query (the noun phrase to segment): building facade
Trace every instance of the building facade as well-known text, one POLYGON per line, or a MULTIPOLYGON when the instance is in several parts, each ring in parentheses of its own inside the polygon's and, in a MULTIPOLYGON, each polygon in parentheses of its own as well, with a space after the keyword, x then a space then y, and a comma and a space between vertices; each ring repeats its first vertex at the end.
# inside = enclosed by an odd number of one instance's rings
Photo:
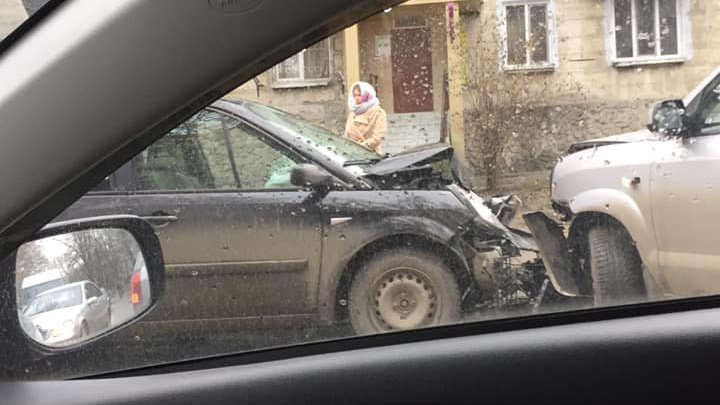
MULTIPOLYGON (((501 164, 510 171, 531 171, 546 168, 573 141, 639 129, 647 122, 648 108, 659 99, 681 98, 720 63, 720 54, 714 52, 720 40, 714 33, 716 17, 720 12, 720 0, 453 0, 412 0, 367 19, 303 51, 234 90, 226 98, 255 100, 274 105, 341 133, 346 119, 348 86, 360 79, 375 85, 383 107, 388 112, 389 128, 385 149, 392 153, 427 142, 451 142, 461 154, 466 154, 470 161, 481 159, 478 140, 488 135, 472 124, 472 118, 488 112, 474 104, 472 83, 482 79, 502 81, 521 74, 530 96, 510 102, 508 108, 533 104, 533 113, 540 116, 520 131, 507 129, 508 142, 501 164), (481 66, 492 66, 492 74, 478 73, 481 66)), ((0 0, 0 34, 8 35, 41 0, 0 0)))

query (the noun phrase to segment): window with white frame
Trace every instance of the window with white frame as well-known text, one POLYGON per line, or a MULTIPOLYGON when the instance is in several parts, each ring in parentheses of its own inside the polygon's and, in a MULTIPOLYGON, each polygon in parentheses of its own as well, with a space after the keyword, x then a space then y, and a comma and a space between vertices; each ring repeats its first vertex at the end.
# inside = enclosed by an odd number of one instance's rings
POLYGON ((553 68, 557 66, 558 62, 555 27, 554 0, 499 0, 499 17, 502 48, 503 67, 510 70, 515 69, 553 68))
POLYGON ((285 60, 274 67, 274 87, 299 87, 328 84, 330 77, 331 56, 330 39, 321 41, 316 44, 305 49, 299 53, 285 60))
POLYGON ((616 64, 656 63, 666 61, 680 61, 689 58, 690 49, 689 16, 687 0, 606 0, 608 9, 610 57, 612 62, 616 64))

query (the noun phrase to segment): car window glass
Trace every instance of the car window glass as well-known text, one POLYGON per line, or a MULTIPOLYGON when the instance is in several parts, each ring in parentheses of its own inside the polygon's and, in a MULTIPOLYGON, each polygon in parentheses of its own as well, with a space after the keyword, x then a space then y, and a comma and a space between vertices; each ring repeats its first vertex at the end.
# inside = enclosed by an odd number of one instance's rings
MULTIPOLYGON (((387 8, 313 44, 293 42, 297 51, 205 106, 192 104, 198 111, 109 175, 53 221, 112 215, 139 215, 152 225, 167 270, 162 300, 148 315, 112 337, 113 353, 66 366, 37 361, 29 376, 63 378, 294 344, 505 318, 720 294, 720 234, 713 219, 720 204, 719 150, 720 98, 714 16, 720 15, 720 0, 630 0, 580 1, 541 0, 439 1, 415 0, 387 8), (679 125, 674 138, 658 132, 669 120, 679 125)), ((36 265, 44 269, 19 288, 20 308, 43 314, 73 302, 64 277, 57 276, 57 252, 47 248, 36 265)), ((131 313, 136 302, 149 296, 146 271, 136 265, 132 275, 93 266, 91 279, 111 303, 111 317, 131 313), (122 275, 117 284, 132 287, 132 294, 118 294, 95 277, 105 272, 122 275)), ((0 32, 17 27, 37 1, 0 1, 0 32)), ((195 61, 188 57, 186 67, 190 81, 195 61)))
POLYGON ((352 140, 334 133, 326 128, 321 127, 299 117, 266 105, 255 103, 248 103, 248 108, 272 124, 279 126, 288 131, 306 143, 317 146, 320 146, 319 150, 334 160, 341 161, 351 160, 370 159, 377 156, 369 149, 360 145, 352 140))
POLYGON ((276 146, 272 146, 262 139, 266 139, 260 132, 245 124, 238 124, 229 129, 230 143, 242 189, 257 190, 270 189, 297 188, 290 183, 290 173, 296 162, 285 154, 276 146))
POLYGON ((91 284, 87 284, 85 285, 86 291, 86 296, 89 298, 94 297, 98 297, 102 296, 102 293, 98 288, 91 284))
POLYGON ((720 86, 718 86, 710 93, 703 112, 704 117, 704 127, 714 127, 720 125, 720 86))
POLYGON ((80 285, 64 287, 51 290, 38 296, 30 302, 24 313, 28 316, 36 315, 42 313, 46 313, 60 309, 77 306, 83 304, 83 291, 80 285))
POLYGON ((204 111, 179 126, 145 150, 135 162, 139 180, 137 189, 141 191, 180 190, 217 190, 238 188, 228 151, 228 143, 226 135, 226 126, 223 116, 217 113, 204 111))

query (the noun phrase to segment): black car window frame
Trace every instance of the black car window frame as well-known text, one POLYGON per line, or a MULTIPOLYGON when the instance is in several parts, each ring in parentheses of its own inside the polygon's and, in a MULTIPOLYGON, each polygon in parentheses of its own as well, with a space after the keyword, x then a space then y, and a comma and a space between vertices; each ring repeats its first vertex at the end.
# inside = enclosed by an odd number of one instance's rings
POLYGON ((259 183, 267 184, 273 171, 272 167, 276 162, 266 162, 266 166, 258 165, 256 159, 263 156, 258 156, 252 153, 238 157, 239 153, 235 153, 239 148, 246 147, 255 148, 253 152, 257 152, 257 148, 266 148, 258 153, 262 154, 270 153, 273 154, 278 158, 285 158, 291 165, 295 165, 299 163, 298 159, 288 156, 287 151, 272 144, 265 135, 258 131, 254 128, 247 125, 243 122, 239 122, 229 128, 228 137, 237 168, 241 186, 241 192, 293 191, 297 191, 300 187, 290 185, 274 187, 260 186, 259 183), (268 177, 265 181, 258 176, 263 176, 268 177), (246 173, 247 168, 255 173, 246 173), (241 144, 235 145, 236 141, 241 144))
MULTIPOLYGON (((282 138, 274 135, 267 129, 243 117, 240 119, 243 123, 259 132, 271 145, 277 145, 276 149, 284 151, 292 160, 296 155, 298 164, 303 163, 312 164, 326 171, 334 177, 335 188, 342 189, 348 189, 352 188, 359 189, 369 189, 371 186, 367 183, 343 168, 325 164, 322 160, 302 150, 295 145, 282 139, 282 138)), ((273 189, 273 191, 285 191, 281 189, 273 189)))
MULTIPOLYGON (((217 108, 209 107, 205 110, 213 111, 226 116, 230 122, 235 122, 231 125, 228 125, 226 136, 230 143, 231 134, 229 130, 236 126, 245 126, 254 132, 249 136, 254 136, 260 141, 293 161, 297 164, 313 164, 330 172, 329 170, 310 156, 306 156, 295 148, 279 139, 270 132, 243 117, 235 115, 231 113, 217 108)), ((241 187, 238 191, 243 193, 248 192, 292 192, 299 191, 301 187, 273 188, 242 188, 242 177, 239 172, 238 174, 241 187)), ((235 160, 235 156, 230 146, 231 157, 235 160)))
MULTIPOLYGON (((254 127, 296 154, 305 157, 309 163, 316 165, 331 174, 339 181, 335 186, 344 189, 348 188, 361 189, 371 189, 374 187, 370 181, 366 179, 362 179, 342 166, 333 164, 327 164, 320 154, 313 156, 299 148, 295 145, 277 136, 273 136, 269 130, 247 118, 243 118, 250 126, 254 127)), ((248 109, 252 117, 261 118, 258 114, 252 110, 248 109)), ((290 133, 288 136, 292 136, 290 133)))
MULTIPOLYGON (((188 189, 145 189, 142 185, 140 161, 143 153, 172 132, 170 131, 157 140, 131 159, 132 165, 131 184, 132 194, 142 195, 165 194, 218 194, 237 193, 241 191, 235 164, 233 160, 229 146, 228 131, 227 132, 228 125, 226 121, 228 118, 233 119, 226 114, 211 108, 204 108, 187 120, 193 119, 201 114, 214 113, 222 118, 221 122, 222 130, 223 142, 232 172, 232 175, 235 181, 234 187, 230 188, 205 188, 207 187, 188 189)), ((180 127, 178 125, 173 131, 180 127)), ((207 170, 210 170, 208 166, 207 170)))
POLYGON ((109 175, 100 183, 91 190, 87 192, 87 196, 126 195, 132 193, 134 190, 135 185, 133 179, 133 167, 134 158, 133 158, 109 175), (99 188, 104 184, 108 184, 108 189, 103 189, 99 188))

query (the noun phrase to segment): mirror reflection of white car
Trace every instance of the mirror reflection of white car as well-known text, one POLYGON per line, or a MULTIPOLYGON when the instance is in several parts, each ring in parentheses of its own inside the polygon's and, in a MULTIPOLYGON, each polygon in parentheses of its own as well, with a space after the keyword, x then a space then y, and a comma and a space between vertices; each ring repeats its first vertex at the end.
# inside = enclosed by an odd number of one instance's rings
POLYGON ((110 298, 107 294, 90 281, 82 281, 69 284, 49 290, 35 297, 28 305, 23 314, 25 318, 29 319, 35 327, 35 331, 25 331, 32 337, 34 333, 39 332, 39 342, 51 346, 68 344, 109 329, 111 320, 110 298))
POLYGON ((23 310, 33 298, 42 293, 51 289, 65 285, 61 271, 57 270, 49 270, 43 272, 24 277, 21 283, 21 292, 19 297, 20 305, 23 310))

